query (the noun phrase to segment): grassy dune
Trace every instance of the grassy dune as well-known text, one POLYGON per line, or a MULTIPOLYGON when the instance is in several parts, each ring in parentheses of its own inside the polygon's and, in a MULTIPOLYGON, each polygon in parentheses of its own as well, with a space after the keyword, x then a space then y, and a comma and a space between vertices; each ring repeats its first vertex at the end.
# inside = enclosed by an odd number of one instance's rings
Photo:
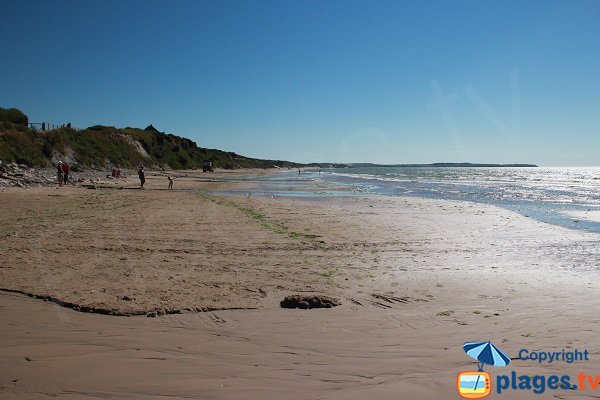
POLYGON ((241 168, 254 168, 293 167, 301 165, 287 161, 255 159, 224 151, 199 147, 196 143, 189 139, 171 134, 160 132, 151 126, 144 129, 132 128, 119 128, 97 125, 80 131, 66 127, 42 132, 27 128, 27 116, 15 109, 0 109, 0 161, 13 162, 42 167, 49 166, 53 157, 66 157, 73 160, 72 164, 89 167, 104 167, 117 164, 122 167, 134 167, 140 164, 158 167, 166 167, 174 169, 185 169, 201 167, 204 160, 210 160, 218 168, 232 169, 241 168))

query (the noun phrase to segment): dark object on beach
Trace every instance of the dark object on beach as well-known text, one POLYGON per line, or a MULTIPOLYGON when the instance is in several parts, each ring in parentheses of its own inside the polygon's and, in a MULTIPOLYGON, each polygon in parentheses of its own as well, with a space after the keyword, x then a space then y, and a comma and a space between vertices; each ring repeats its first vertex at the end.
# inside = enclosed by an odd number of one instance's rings
POLYGON ((144 188, 145 180, 145 175, 144 168, 141 164, 138 170, 138 174, 140 181, 140 185, 142 189, 144 188))
POLYGON ((319 295, 291 295, 285 297, 280 303, 281 308, 298 308, 302 309, 323 308, 331 308, 337 306, 341 304, 340 300, 332 297, 319 295))
POLYGON ((204 161, 203 164, 203 172, 214 172, 213 165, 212 161, 204 161))

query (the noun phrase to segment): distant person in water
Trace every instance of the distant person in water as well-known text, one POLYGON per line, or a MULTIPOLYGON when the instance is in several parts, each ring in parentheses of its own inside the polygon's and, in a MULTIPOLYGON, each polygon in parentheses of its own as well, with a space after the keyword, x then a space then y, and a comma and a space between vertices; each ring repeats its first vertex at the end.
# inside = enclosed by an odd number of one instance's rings
POLYGON ((168 188, 169 190, 173 189, 173 184, 174 178, 170 176, 168 176, 169 184, 168 183, 168 188))
POLYGON ((142 189, 144 188, 145 178, 144 168, 141 164, 138 170, 138 174, 140 181, 140 185, 142 189))
POLYGON ((62 161, 59 161, 57 165, 57 178, 59 186, 63 186, 63 181, 64 175, 62 167, 62 161))

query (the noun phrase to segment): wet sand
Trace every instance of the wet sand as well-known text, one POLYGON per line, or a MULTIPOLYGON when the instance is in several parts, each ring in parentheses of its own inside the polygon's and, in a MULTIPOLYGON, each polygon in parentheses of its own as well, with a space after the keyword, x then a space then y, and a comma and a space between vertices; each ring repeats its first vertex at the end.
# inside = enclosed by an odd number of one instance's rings
MULTIPOLYGON (((502 209, 462 202, 376 196, 307 199, 210 195, 209 190, 251 186, 253 182, 223 182, 234 173, 201 181, 196 177, 180 178, 175 187, 201 189, 200 193, 164 190, 166 177, 148 176, 148 190, 128 190, 136 181, 120 182, 124 190, 76 188, 13 190, 0 191, 0 212, 1 296, 0 393, 3 398, 87 398, 318 399, 456 398, 456 372, 477 368, 460 347, 464 341, 491 340, 513 358, 522 347, 558 351, 569 348, 590 349, 591 361, 541 365, 516 359, 511 365, 520 374, 597 372, 600 368, 600 340, 597 335, 599 286, 595 275, 600 262, 597 235, 544 224, 502 209), (279 303, 286 295, 301 293, 323 294, 341 299, 342 305, 333 309, 305 310, 280 309, 279 303), (64 306, 86 311, 133 315, 129 317, 78 312, 64 306), (53 304, 12 291, 54 299, 53 304)), ((574 398, 583 394, 577 391, 548 391, 540 396, 518 391, 491 398, 528 396, 574 398)))

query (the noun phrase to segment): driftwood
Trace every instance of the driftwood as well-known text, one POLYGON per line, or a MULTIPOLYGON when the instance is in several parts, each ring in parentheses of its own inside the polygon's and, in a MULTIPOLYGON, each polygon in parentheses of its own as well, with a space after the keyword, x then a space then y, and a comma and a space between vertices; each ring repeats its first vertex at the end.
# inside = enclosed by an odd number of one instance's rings
POLYGON ((19 182, 20 179, 15 178, 0 172, 0 178, 2 179, 11 180, 9 181, 19 182))
POLYGON ((83 183, 79 186, 89 189, 105 189, 122 190, 123 188, 124 187, 118 186, 113 186, 103 185, 92 183, 83 183))
POLYGON ((26 177, 21 174, 17 175, 9 174, 0 172, 0 179, 2 179, 10 181, 15 182, 18 187, 25 187, 26 185, 33 184, 44 184, 44 182, 40 179, 34 179, 26 177))

